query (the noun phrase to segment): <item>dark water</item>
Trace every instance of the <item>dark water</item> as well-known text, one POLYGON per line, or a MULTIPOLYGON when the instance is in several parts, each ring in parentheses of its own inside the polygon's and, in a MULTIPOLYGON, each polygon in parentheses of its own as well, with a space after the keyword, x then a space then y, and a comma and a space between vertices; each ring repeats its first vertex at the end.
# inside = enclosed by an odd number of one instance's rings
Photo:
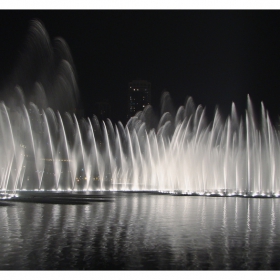
POLYGON ((158 270, 188 269, 195 270, 241 270, 245 269, 254 270, 280 269, 280 199, 257 199, 171 196, 143 194, 124 194, 110 194, 114 198, 114 202, 94 202, 87 205, 63 205, 15 202, 13 206, 0 206, 0 269, 34 269, 39 270, 62 269, 66 270, 73 269, 99 269, 158 270))

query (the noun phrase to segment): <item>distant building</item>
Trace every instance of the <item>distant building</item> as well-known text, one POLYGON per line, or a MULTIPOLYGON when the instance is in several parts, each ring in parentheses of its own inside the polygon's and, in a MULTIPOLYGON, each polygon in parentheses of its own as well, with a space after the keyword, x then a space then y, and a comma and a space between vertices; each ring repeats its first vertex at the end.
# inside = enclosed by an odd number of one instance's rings
POLYGON ((143 110, 147 105, 151 104, 151 83, 145 80, 134 80, 128 84, 128 110, 127 117, 129 118, 133 116, 139 111, 143 111, 143 110))
POLYGON ((94 105, 94 113, 100 121, 111 117, 111 104, 106 100, 98 102, 97 101, 94 105))

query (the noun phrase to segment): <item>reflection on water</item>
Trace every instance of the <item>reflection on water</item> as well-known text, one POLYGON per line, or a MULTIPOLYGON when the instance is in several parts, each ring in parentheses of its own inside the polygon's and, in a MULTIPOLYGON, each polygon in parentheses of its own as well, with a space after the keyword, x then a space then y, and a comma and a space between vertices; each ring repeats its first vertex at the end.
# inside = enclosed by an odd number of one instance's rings
POLYGON ((114 203, 92 203, 88 205, 63 205, 20 203, 7 207, 0 207, 0 221, 1 225, 0 246, 0 269, 136 269, 211 269, 215 270, 226 269, 279 269, 280 249, 280 238, 279 201, 272 199, 258 199, 168 196, 141 194, 126 194, 110 194, 116 198, 114 203))

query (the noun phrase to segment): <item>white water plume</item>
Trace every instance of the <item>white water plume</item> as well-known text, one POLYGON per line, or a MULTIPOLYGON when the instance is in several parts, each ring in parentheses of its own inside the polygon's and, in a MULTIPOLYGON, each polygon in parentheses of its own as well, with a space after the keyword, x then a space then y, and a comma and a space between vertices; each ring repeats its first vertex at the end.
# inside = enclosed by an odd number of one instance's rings
POLYGON ((32 21, 23 52, 12 79, 2 93, 12 98, 0 105, 0 187, 2 193, 15 192, 22 190, 43 190, 64 191, 117 190, 173 192, 189 194, 252 195, 279 196, 280 186, 280 176, 278 171, 280 162, 280 148, 279 133, 271 123, 268 113, 262 103, 261 108, 260 124, 256 122, 252 103, 248 95, 247 108, 244 117, 239 116, 233 102, 230 114, 224 122, 217 108, 212 122, 208 123, 205 116, 205 109, 200 105, 196 107, 191 97, 175 113, 169 93, 165 92, 161 100, 161 117, 157 125, 154 112, 150 105, 130 119, 124 128, 122 123, 112 124, 110 120, 100 123, 96 117, 78 120, 74 113, 77 105, 79 92, 76 82, 74 66, 70 51, 65 41, 60 38, 55 39, 52 45, 42 22, 32 21))
POLYGON ((33 190, 37 189, 52 190, 117 190, 178 192, 193 194, 209 194, 225 192, 225 194, 272 195, 279 195, 280 187, 280 176, 277 171, 280 163, 280 150, 279 133, 272 125, 267 112, 261 103, 261 125, 258 129, 254 116, 252 103, 248 95, 248 106, 244 118, 238 117, 235 105, 232 104, 231 115, 223 122, 218 110, 216 110, 213 122, 208 124, 202 106, 194 107, 192 99, 188 99, 186 105, 179 108, 174 118, 165 111, 159 122, 157 130, 146 130, 146 124, 142 120, 146 119, 145 110, 130 120, 125 127, 120 123, 114 126, 109 119, 100 125, 96 118, 78 121, 75 115, 66 114, 62 118, 59 113, 55 114, 52 109, 40 110, 32 103, 28 110, 23 104, 20 109, 7 108, 2 102, 0 115, 1 131, 1 160, 0 179, 2 191, 33 190))

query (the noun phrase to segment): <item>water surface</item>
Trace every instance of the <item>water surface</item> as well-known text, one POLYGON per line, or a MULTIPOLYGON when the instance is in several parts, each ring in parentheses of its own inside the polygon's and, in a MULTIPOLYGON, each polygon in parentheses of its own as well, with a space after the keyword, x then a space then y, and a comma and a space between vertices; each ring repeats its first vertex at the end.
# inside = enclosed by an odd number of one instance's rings
POLYGON ((208 197, 185 197, 165 195, 156 195, 136 193, 124 193, 118 194, 110 193, 109 197, 114 199, 114 202, 94 202, 87 205, 67 205, 17 202, 12 206, 0 206, 0 213, 1 232, 0 237, 0 269, 26 269, 39 270, 62 269, 66 270, 73 269, 99 269, 158 270, 172 269, 208 270, 279 269, 280 249, 280 208, 278 199, 259 199, 208 197))

